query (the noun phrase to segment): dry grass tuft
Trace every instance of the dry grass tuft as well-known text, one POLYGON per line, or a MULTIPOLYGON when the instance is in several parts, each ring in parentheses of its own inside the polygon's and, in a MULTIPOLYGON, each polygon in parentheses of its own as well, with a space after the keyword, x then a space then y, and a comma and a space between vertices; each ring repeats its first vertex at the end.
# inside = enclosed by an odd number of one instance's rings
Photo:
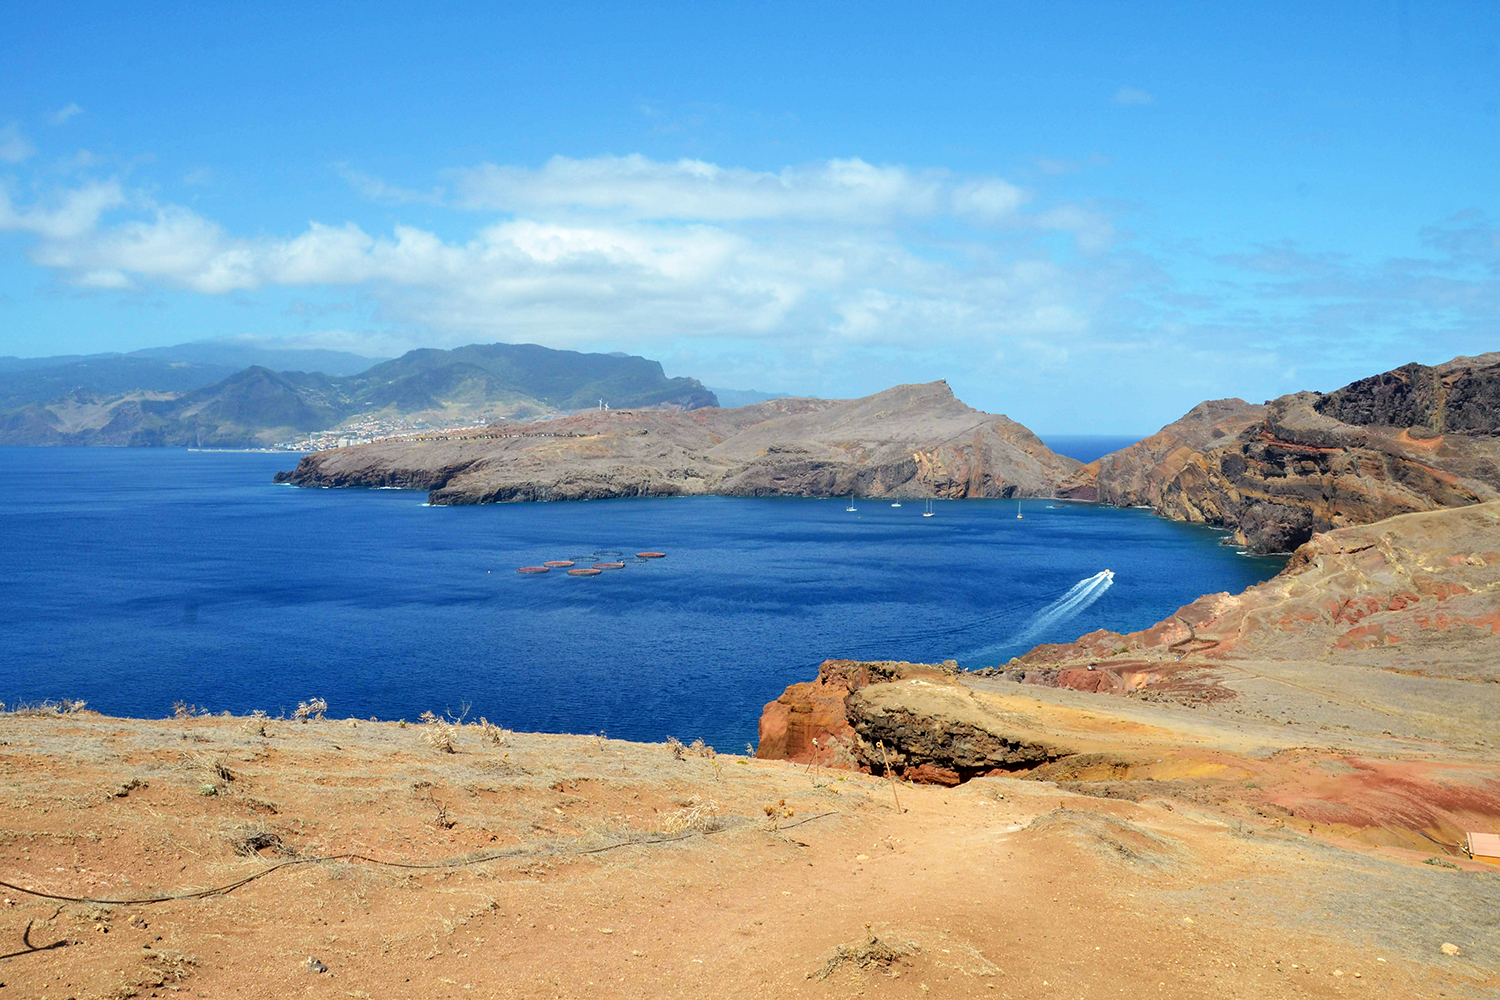
POLYGON ((512 731, 491 724, 486 718, 481 716, 478 725, 481 730, 482 739, 490 745, 497 747, 509 747, 511 743, 512 731))
POLYGON ((855 944, 841 944, 836 947, 821 969, 813 975, 820 979, 826 979, 842 967, 851 966, 861 970, 879 968, 890 971, 893 966, 919 950, 914 941, 887 941, 880 938, 871 930, 871 925, 866 924, 867 938, 855 944))
POLYGON ((57 701, 47 700, 36 702, 19 702, 8 708, 4 702, 0 702, 0 712, 25 717, 46 716, 64 714, 73 714, 84 711, 87 701, 64 698, 57 701))
POLYGON ((662 829, 663 833, 674 834, 686 832, 711 833, 724 828, 724 822, 720 816, 718 804, 714 800, 700 801, 693 799, 689 805, 669 815, 663 823, 662 829))
POLYGON ((456 754, 456 727, 448 722, 440 718, 430 711, 424 711, 421 716, 423 727, 423 737, 429 746, 438 751, 451 754, 456 754))

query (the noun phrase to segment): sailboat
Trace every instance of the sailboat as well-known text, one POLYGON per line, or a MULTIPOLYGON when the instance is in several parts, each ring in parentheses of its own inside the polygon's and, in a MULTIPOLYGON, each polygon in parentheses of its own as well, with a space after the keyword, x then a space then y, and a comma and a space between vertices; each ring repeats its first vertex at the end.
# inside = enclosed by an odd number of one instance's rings
POLYGON ((922 515, 924 517, 931 517, 935 515, 932 509, 932 501, 927 499, 925 509, 922 515))
POLYGON ((855 512, 857 509, 855 505, 852 496, 849 503, 850 504, 846 508, 846 512, 855 512))
POLYGON ((890 506, 894 508, 899 508, 902 506, 900 502, 893 502, 890 506))

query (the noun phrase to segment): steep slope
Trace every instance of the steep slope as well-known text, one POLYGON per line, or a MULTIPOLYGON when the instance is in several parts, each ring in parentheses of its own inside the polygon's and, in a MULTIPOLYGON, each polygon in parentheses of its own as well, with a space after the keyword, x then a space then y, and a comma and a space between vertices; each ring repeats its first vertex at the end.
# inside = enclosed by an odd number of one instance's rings
POLYGON ((1257 408, 1234 399, 1206 403, 1145 441, 1097 461, 1071 484, 1070 495, 1093 495, 1105 503, 1149 505, 1173 519, 1208 523, 1232 529, 1242 543, 1261 552, 1290 551, 1318 532, 1342 526, 1371 523, 1402 513, 1473 504, 1500 498, 1500 354, 1489 354, 1432 367, 1413 364, 1360 381, 1328 394, 1305 392, 1285 396, 1257 408))
POLYGON ((946 382, 894 388, 859 400, 780 399, 737 409, 653 410, 594 412, 528 424, 498 424, 482 434, 380 443, 307 455, 295 470, 277 475, 278 481, 308 486, 415 486, 432 490, 430 501, 439 504, 718 493, 729 495, 834 495, 916 497, 1051 496, 1058 481, 1075 473, 1081 464, 1050 452, 1031 432, 1006 418, 976 411, 956 400, 946 382))
POLYGON ((1150 684, 1146 672, 1180 670, 1184 664, 1209 665, 1259 659, 1316 663, 1324 670, 1343 666, 1415 676, 1500 684, 1500 500, 1461 508, 1401 515, 1373 524, 1345 528, 1318 535, 1297 549, 1280 575, 1236 595, 1206 595, 1145 631, 1124 635, 1100 630, 1069 644, 1039 646, 1010 665, 1022 671, 1093 664, 1098 671, 1140 674, 1137 684, 1150 684))

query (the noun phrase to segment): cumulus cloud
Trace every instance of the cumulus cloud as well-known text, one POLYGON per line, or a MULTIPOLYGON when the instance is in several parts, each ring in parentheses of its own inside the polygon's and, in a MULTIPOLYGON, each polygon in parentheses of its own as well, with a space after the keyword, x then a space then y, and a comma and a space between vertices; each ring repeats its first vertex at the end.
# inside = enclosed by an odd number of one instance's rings
POLYGON ((49 117, 53 125, 61 126, 75 116, 83 113, 83 109, 78 104, 70 102, 69 104, 55 112, 49 117))
POLYGON ((1131 106, 1148 105, 1155 102, 1154 95, 1142 89, 1128 86, 1124 86, 1117 90, 1111 98, 1112 103, 1122 106, 1131 106))
MULTIPOLYGON (((489 165, 453 173, 460 203, 485 218, 457 240, 409 224, 374 233, 354 223, 312 222, 291 236, 237 234, 193 210, 124 191, 117 182, 93 182, 19 208, 0 191, 0 227, 36 236, 31 258, 77 285, 98 290, 162 285, 210 295, 251 292, 264 287, 361 287, 371 290, 385 316, 445 339, 526 337, 554 344, 627 337, 643 342, 686 338, 825 339, 831 344, 895 345, 1004 336, 1047 338, 1084 329, 1098 298, 1091 264, 1057 264, 1045 233, 1068 232, 1084 255, 1104 252, 1113 233, 1109 218, 1079 205, 1032 209, 1030 193, 1000 177, 957 175, 841 160, 764 172, 694 161, 659 162, 637 156, 553 160, 535 169, 489 165)), ((373 198, 403 201, 400 191, 348 170, 344 175, 373 198)))
POLYGON ((18 125, 12 123, 0 129, 0 161, 11 163, 21 163, 35 154, 35 148, 20 130, 18 125))

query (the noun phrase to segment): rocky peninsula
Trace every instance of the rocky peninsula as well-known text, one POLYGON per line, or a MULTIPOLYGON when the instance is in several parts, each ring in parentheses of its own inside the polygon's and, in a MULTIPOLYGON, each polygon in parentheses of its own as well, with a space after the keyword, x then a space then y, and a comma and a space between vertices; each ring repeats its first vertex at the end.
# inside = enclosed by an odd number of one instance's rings
POLYGON ((898 386, 858 400, 780 399, 733 409, 588 411, 550 420, 498 423, 481 432, 389 441, 316 453, 303 458, 296 469, 276 475, 278 482, 321 487, 391 486, 427 489, 433 505, 715 494, 735 496, 849 496, 907 498, 1033 497, 1054 495, 1059 482, 1081 474, 1082 463, 1054 453, 1029 430, 1006 417, 977 411, 956 399, 946 382, 898 386))

